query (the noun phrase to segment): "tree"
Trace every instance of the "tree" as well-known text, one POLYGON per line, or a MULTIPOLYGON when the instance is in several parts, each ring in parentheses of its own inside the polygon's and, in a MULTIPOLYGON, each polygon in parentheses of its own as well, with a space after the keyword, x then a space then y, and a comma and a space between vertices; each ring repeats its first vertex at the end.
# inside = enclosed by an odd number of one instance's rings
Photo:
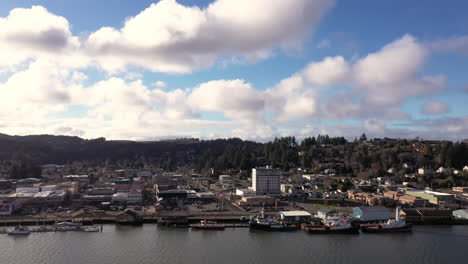
POLYGON ((364 142, 367 141, 367 137, 365 133, 364 133, 360 136, 359 140, 360 142, 364 142))

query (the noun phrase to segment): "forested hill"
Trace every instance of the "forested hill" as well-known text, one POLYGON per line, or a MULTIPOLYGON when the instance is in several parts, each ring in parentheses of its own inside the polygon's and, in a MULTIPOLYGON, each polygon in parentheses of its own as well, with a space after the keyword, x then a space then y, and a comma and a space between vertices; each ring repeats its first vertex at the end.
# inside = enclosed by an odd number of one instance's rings
POLYGON ((401 176, 418 168, 423 167, 436 169, 440 166, 461 169, 468 164, 468 145, 464 142, 393 139, 386 138, 368 140, 365 134, 351 142, 342 137, 332 137, 321 135, 306 138, 299 142, 293 137, 276 138, 270 142, 262 143, 242 140, 237 138, 209 140, 189 139, 179 139, 144 142, 107 140, 103 138, 87 140, 76 137, 43 135, 29 136, 11 136, 0 134, 0 161, 5 175, 14 175, 21 178, 38 174, 35 170, 39 165, 51 163, 64 164, 77 161, 91 163, 90 165, 101 166, 111 164, 120 167, 129 167, 141 168, 147 165, 172 170, 181 166, 193 168, 200 172, 214 169, 218 172, 249 170, 253 167, 269 165, 286 170, 297 167, 308 168, 317 172, 331 167, 340 173, 366 178, 384 175, 388 169, 392 168, 401 176), (410 168, 402 169, 405 164, 410 168))
POLYGON ((0 161, 12 161, 24 159, 31 160, 38 164, 45 164, 50 163, 63 164, 75 161, 83 161, 92 162, 97 164, 107 162, 114 163, 126 161, 132 163, 138 162, 145 163, 162 163, 161 166, 169 167, 194 164, 198 157, 209 150, 215 153, 221 153, 229 146, 239 146, 248 151, 253 151, 261 144, 250 141, 245 141, 236 138, 230 139, 222 139, 203 141, 196 139, 181 139, 154 141, 149 142, 143 141, 119 141, 107 140, 103 138, 88 140, 77 137, 63 136, 40 135, 24 136, 11 136, 0 134, 0 161))

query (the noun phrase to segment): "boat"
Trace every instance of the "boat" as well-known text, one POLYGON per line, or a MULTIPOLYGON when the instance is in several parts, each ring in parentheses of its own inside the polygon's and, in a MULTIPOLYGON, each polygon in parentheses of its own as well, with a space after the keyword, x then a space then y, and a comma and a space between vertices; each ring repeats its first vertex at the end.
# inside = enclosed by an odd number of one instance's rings
POLYGON ((340 215, 336 215, 328 217, 324 220, 323 226, 318 227, 316 226, 303 226, 303 230, 311 234, 359 234, 359 226, 354 225, 350 222, 340 215))
POLYGON ((60 222, 54 225, 56 231, 77 231, 81 230, 82 226, 82 224, 70 222, 60 222))
POLYGON ((89 226, 82 226, 81 229, 82 231, 87 232, 99 232, 101 231, 101 227, 97 225, 91 225, 89 226))
POLYGON ((205 230, 223 230, 225 229, 225 225, 224 224, 220 224, 216 222, 212 221, 203 220, 199 223, 190 225, 190 226, 192 229, 205 230))
POLYGON ((15 227, 8 230, 7 229, 7 234, 10 235, 28 235, 32 232, 31 231, 28 227, 15 226, 15 227))
POLYGON ((373 224, 361 225, 361 228, 363 232, 368 233, 392 233, 411 232, 412 230, 412 224, 410 223, 406 223, 405 219, 401 218, 400 213, 400 208, 398 207, 397 206, 396 211, 395 219, 390 219, 386 222, 381 224, 373 224))
POLYGON ((264 210, 262 210, 260 216, 254 216, 250 218, 249 224, 249 228, 252 230, 276 231, 294 231, 299 229, 296 225, 291 225, 284 222, 273 219, 271 219, 267 217, 265 217, 264 210))

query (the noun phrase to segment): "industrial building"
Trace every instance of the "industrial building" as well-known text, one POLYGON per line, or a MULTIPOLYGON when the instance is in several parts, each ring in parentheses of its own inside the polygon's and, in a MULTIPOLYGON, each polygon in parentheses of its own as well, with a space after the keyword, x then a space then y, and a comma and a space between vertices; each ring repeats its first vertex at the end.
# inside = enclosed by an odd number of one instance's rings
POLYGON ((357 207, 353 208, 353 210, 352 217, 357 220, 360 221, 364 222, 377 221, 383 221, 387 220, 391 218, 391 213, 389 209, 382 206, 371 206, 369 207, 357 207))
POLYGON ((252 168, 252 188, 256 193, 258 195, 276 195, 280 194, 281 174, 279 170, 268 167, 264 168, 252 168))
POLYGON ((305 211, 281 211, 283 212, 278 213, 282 220, 286 221, 289 223, 308 223, 311 221, 312 217, 312 216, 309 212, 305 211))
POLYGON ((408 196, 409 195, 425 199, 429 201, 429 203, 436 205, 450 205, 455 203, 455 196, 452 194, 437 192, 425 190, 418 190, 413 189, 405 191, 408 196))

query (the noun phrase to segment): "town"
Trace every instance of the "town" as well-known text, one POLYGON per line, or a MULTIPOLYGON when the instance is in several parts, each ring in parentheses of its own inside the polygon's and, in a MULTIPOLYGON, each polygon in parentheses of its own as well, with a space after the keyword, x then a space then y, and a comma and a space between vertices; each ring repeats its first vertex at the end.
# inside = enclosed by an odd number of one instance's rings
MULTIPOLYGON (((15 161, 3 162, 3 178, 0 182, 0 225, 41 225, 63 223, 108 223, 127 224, 158 223, 165 226, 188 227, 190 223, 203 223, 209 227, 218 223, 235 227, 246 227, 253 217, 261 214, 299 228, 301 224, 316 222, 323 225, 328 219, 338 215, 356 222, 367 223, 384 222, 400 216, 411 224, 468 224, 468 187, 465 183, 468 176, 468 165, 455 167, 443 166, 437 168, 426 166, 416 167, 428 153, 444 147, 445 142, 415 140, 411 143, 393 139, 380 139, 366 140, 365 136, 351 143, 341 138, 338 143, 324 137, 303 140, 301 145, 292 143, 290 138, 276 140, 276 143, 289 141, 287 151, 309 148, 308 153, 302 150, 294 154, 305 163, 316 167, 304 167, 289 161, 288 156, 286 166, 256 166, 250 169, 222 169, 211 167, 203 170, 182 166, 169 170, 148 162, 133 167, 129 162, 111 164, 108 160, 104 164, 92 166, 88 163, 40 164, 40 177, 15 177, 22 172, 13 165, 15 161), (368 171, 361 170, 357 175, 345 167, 346 149, 351 147, 377 153, 392 148, 399 149, 394 163, 380 162, 389 165, 374 172, 375 166, 371 165, 368 171), (313 154, 324 151, 335 156, 313 154), (325 144, 318 144, 316 140, 329 142, 325 144), (394 217, 396 208, 398 216, 394 217)), ((467 161, 466 151, 462 149, 459 160, 467 161)), ((264 148, 276 148, 275 142, 264 144, 264 148)), ((457 143, 466 149, 466 142, 457 143)), ((205 152, 198 162, 207 156, 205 152)), ((429 165, 428 159, 421 162, 429 165)), ((365 161, 358 161, 360 167, 365 161)), ((448 155, 444 159, 454 159, 448 155)))

